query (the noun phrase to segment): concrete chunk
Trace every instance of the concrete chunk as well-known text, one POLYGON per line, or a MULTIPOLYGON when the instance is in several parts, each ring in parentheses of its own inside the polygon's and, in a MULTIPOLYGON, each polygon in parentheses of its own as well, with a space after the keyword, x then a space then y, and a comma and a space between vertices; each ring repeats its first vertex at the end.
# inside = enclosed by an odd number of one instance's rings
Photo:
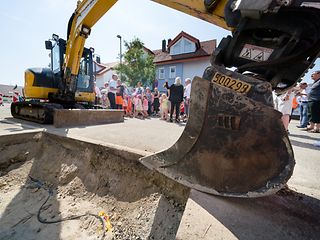
POLYGON ((87 125, 85 126, 102 124, 115 123, 124 122, 124 110, 115 110, 93 109, 56 109, 54 112, 54 126, 57 128, 69 127, 80 126, 87 125))

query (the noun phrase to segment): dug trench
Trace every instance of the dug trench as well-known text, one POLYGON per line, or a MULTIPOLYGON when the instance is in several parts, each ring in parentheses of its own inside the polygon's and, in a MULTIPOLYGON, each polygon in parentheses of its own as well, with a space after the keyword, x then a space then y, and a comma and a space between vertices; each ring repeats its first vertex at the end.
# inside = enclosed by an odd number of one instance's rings
POLYGON ((80 141, 43 132, 19 134, 0 137, 0 239, 124 239, 174 239, 181 219, 189 192, 189 189, 161 175, 146 168, 137 161, 140 156, 135 153, 80 141), (104 221, 97 215, 103 211, 109 217, 109 221, 104 221), (112 228, 108 227, 108 223, 111 223, 112 228))

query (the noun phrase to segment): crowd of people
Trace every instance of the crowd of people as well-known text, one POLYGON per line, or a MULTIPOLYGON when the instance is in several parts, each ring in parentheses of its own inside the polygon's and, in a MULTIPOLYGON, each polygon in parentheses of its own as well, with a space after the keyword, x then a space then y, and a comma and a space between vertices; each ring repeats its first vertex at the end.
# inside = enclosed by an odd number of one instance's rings
POLYGON ((135 88, 128 88, 124 82, 123 84, 116 74, 113 74, 109 82, 105 83, 104 87, 100 89, 95 85, 96 103, 97 105, 101 105, 105 108, 116 109, 122 109, 127 117, 133 117, 142 119, 151 117, 152 116, 160 117, 160 119, 172 122, 174 121, 178 123, 181 121, 186 122, 188 118, 190 101, 191 85, 191 79, 189 78, 185 79, 185 85, 183 85, 180 77, 176 77, 174 84, 169 86, 168 82, 166 81, 164 86, 166 90, 165 92, 160 92, 157 87, 152 90, 148 87, 143 87, 140 81, 135 88))
POLYGON ((278 94, 274 93, 274 103, 275 109, 282 113, 282 119, 285 129, 288 130, 289 123, 291 114, 295 108, 299 108, 300 116, 300 123, 297 127, 308 131, 312 133, 320 133, 320 71, 315 71, 317 72, 312 73, 311 78, 313 81, 310 88, 308 88, 308 84, 305 82, 301 82, 296 86, 290 89, 284 93, 278 94))

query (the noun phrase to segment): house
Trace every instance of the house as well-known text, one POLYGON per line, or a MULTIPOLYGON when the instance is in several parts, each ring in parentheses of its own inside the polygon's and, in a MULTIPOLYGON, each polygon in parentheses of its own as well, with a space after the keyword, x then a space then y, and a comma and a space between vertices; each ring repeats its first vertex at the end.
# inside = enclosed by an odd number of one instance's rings
POLYGON ((154 61, 156 68, 155 87, 156 85, 161 92, 165 90, 163 86, 166 80, 168 80, 169 84, 173 84, 176 77, 179 76, 183 81, 187 78, 191 78, 191 79, 195 76, 202 76, 204 71, 210 64, 210 57, 212 53, 216 47, 216 40, 212 40, 206 41, 201 42, 196 38, 183 31, 172 40, 170 38, 166 44, 166 40, 163 40, 162 45, 162 49, 153 51, 154 57, 154 61))
POLYGON ((96 83, 97 87, 102 88, 107 81, 108 83, 111 78, 113 73, 115 73, 114 68, 120 63, 118 62, 114 62, 103 64, 95 62, 94 63, 94 70, 96 77, 96 83))

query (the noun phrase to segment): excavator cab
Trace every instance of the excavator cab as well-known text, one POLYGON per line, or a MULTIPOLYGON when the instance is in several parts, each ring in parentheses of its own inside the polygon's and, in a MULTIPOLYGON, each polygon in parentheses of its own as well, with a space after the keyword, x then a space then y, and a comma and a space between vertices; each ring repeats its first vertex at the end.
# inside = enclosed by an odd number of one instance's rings
MULTIPOLYGON (((75 102, 85 102, 90 103, 94 102, 94 80, 93 57, 93 49, 84 48, 82 57, 80 61, 79 71, 76 82, 77 82, 75 97, 75 102)), ((59 85, 63 84, 63 61, 65 57, 66 47, 66 41, 58 37, 57 35, 53 34, 52 40, 45 41, 46 49, 51 50, 51 69, 55 77, 62 80, 57 81, 61 84, 59 85)), ((57 86, 58 88, 63 89, 63 86, 57 86)))

